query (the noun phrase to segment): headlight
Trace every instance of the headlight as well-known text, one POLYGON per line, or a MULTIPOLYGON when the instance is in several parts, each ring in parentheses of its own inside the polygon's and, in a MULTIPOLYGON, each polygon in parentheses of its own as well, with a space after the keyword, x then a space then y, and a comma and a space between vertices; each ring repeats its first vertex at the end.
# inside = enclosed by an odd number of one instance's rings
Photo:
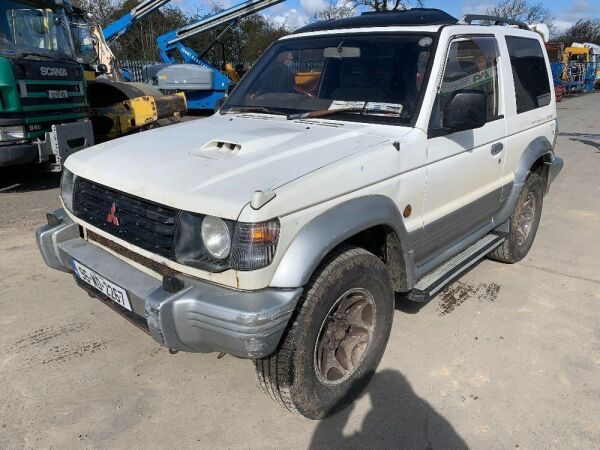
POLYGON ((26 139, 24 126, 18 125, 20 126, 10 126, 0 127, 0 142, 17 140, 21 140, 26 139))
POLYGON ((268 266, 272 261, 276 252, 279 233, 279 221, 275 220, 259 223, 251 223, 237 222, 212 216, 203 216, 183 211, 179 216, 175 241, 175 258, 177 262, 211 272, 220 272, 230 269, 246 271, 259 269, 268 266))
POLYGON ((73 194, 75 178, 76 178, 74 174, 67 169, 63 167, 60 189, 60 195, 63 202, 65 206, 69 211, 73 212, 73 194))
POLYGON ((222 219, 211 216, 206 216, 202 221, 201 234, 204 245, 210 254, 215 258, 221 260, 229 256, 231 248, 231 238, 228 226, 226 224, 222 219))

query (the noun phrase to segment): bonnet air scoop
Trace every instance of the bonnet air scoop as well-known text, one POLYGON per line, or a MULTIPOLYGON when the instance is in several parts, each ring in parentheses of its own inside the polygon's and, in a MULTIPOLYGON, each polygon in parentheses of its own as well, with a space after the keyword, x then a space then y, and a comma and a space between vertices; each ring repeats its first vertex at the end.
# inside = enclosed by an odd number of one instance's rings
POLYGON ((212 140, 205 144, 202 148, 202 150, 211 150, 220 151, 224 153, 231 153, 235 152, 236 153, 240 151, 243 146, 240 144, 223 140, 212 140))

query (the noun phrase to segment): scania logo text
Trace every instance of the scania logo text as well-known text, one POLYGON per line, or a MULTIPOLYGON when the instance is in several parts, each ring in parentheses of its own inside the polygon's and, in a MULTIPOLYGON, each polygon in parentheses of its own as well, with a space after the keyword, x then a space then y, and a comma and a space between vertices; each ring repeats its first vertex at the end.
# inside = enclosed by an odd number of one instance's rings
POLYGON ((41 66, 40 68, 40 72, 42 76, 50 76, 67 77, 68 73, 66 68, 57 68, 53 67, 41 66))

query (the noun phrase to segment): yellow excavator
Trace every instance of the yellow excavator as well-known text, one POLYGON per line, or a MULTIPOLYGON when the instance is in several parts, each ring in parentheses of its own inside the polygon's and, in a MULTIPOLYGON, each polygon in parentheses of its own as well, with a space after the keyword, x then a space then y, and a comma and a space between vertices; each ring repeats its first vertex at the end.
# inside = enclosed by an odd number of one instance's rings
MULTIPOLYGON (((96 143, 104 141, 135 132, 179 121, 187 111, 186 94, 180 93, 166 95, 148 84, 125 81, 116 59, 101 28, 91 15, 82 9, 73 7, 69 17, 73 40, 79 62, 84 66, 91 118, 96 143)), ((128 30, 136 21, 166 2, 165 0, 150 0, 143 2, 123 17, 107 27, 113 40, 128 30)))

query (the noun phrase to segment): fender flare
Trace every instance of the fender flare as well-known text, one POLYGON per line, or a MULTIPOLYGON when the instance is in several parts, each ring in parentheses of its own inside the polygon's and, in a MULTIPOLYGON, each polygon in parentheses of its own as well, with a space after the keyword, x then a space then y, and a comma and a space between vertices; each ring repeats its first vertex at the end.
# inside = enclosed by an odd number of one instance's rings
POLYGON ((289 246, 281 260, 270 283, 270 287, 289 288, 302 287, 307 283, 318 266, 328 253, 344 241, 360 232, 375 226, 382 225, 388 226, 395 231, 401 244, 402 250, 402 258, 404 262, 409 285, 414 285, 415 269, 413 258, 412 247, 400 213, 396 205, 390 198, 380 195, 372 195, 349 200, 337 205, 314 218, 302 227, 289 246))
POLYGON ((544 136, 539 136, 529 143, 523 152, 515 170, 513 182, 503 207, 494 218, 494 222, 500 225, 505 223, 512 213, 530 170, 533 164, 541 157, 545 155, 550 155, 550 161, 554 161, 554 152, 552 143, 544 136))
POLYGON ((534 139, 525 149, 520 159, 515 172, 515 179, 514 183, 524 184, 530 169, 534 162, 546 154, 550 155, 550 161, 554 160, 554 152, 552 143, 544 136, 541 136, 534 139))

